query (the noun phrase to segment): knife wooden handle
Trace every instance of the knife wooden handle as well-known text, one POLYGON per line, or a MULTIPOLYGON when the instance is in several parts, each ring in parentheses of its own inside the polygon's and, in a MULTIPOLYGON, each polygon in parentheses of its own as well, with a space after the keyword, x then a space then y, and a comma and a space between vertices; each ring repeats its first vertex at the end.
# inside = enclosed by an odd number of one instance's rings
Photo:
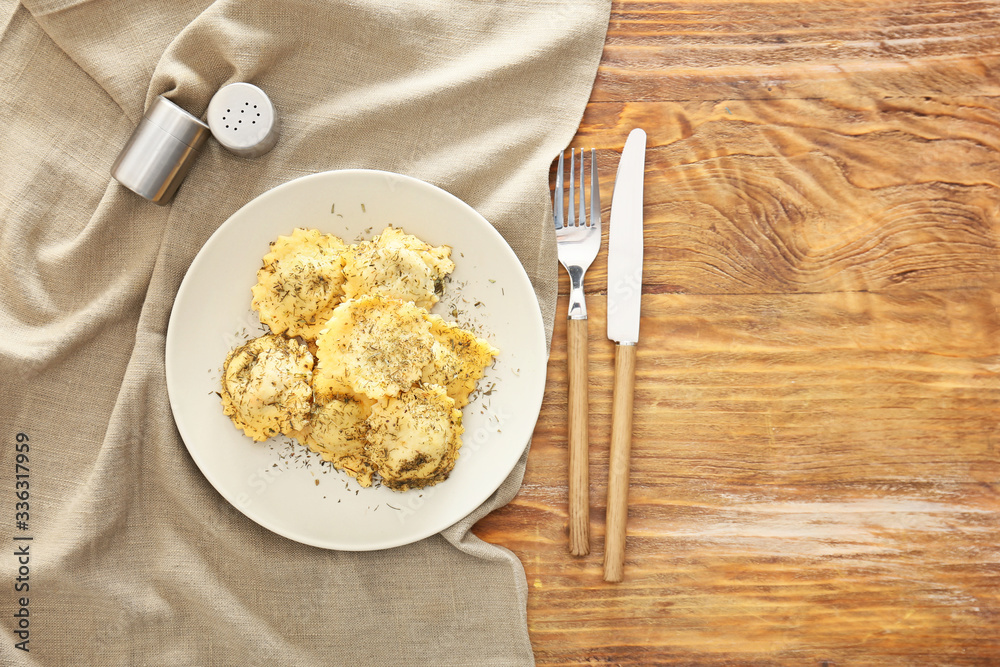
POLYGON ((568 424, 569 474, 568 478, 569 504, 569 550, 571 554, 580 556, 589 554, 590 549, 589 530, 589 456, 588 369, 589 365, 587 319, 569 319, 567 323, 568 347, 568 424))
POLYGON ((620 582, 623 578, 628 507, 628 495, 631 447, 636 345, 616 345, 615 356, 615 372, 612 413, 612 429, 610 449, 607 506, 604 569, 604 580, 608 582, 620 582))

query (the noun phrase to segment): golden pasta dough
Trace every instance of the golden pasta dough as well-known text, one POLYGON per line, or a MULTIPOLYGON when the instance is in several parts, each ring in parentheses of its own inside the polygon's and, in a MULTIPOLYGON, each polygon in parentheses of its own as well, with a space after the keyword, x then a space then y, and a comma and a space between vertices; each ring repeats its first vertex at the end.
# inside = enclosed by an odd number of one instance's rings
POLYGON ((309 424, 303 432, 295 435, 298 439, 335 467, 356 478, 359 484, 364 487, 370 487, 375 470, 369 461, 364 450, 367 440, 368 425, 366 420, 370 410, 365 404, 351 398, 337 396, 321 404, 314 404, 309 424))
POLYGON ((457 408, 463 408, 469 401, 469 396, 475 389, 479 380, 483 377, 485 370, 500 352, 486 341, 477 337, 474 333, 447 322, 437 315, 430 314, 426 316, 431 326, 431 332, 435 339, 432 349, 432 361, 423 369, 422 380, 423 384, 434 384, 443 386, 450 397, 454 399, 457 408))
POLYGON ((335 308, 343 300, 343 254, 347 247, 340 238, 330 234, 322 234, 318 231, 298 228, 289 236, 279 236, 271 245, 271 249, 263 258, 263 265, 258 271, 258 283, 252 287, 252 308, 258 312, 261 322, 268 325, 272 333, 313 340, 323 327, 335 308))
POLYGON ((455 266, 450 258, 451 248, 446 246, 434 247, 397 228, 389 227, 370 241, 353 246, 345 253, 343 273, 345 277, 344 288, 346 299, 355 298, 364 295, 379 295, 394 299, 412 302, 416 305, 429 309, 439 300, 438 293, 443 290, 443 279, 454 270, 455 266))
POLYGON ((221 395, 224 413, 253 440, 262 441, 280 433, 287 434, 300 430, 306 425, 312 404, 312 391, 311 386, 313 359, 307 348, 296 341, 279 335, 269 334, 254 339, 231 351, 224 362, 221 395))
POLYGON ((461 445, 462 413, 454 407, 454 400, 450 398, 442 387, 434 385, 424 385, 394 397, 387 397, 373 404, 368 421, 369 429, 366 451, 370 460, 379 473, 385 486, 400 491, 432 485, 446 479, 454 467, 461 445))
POLYGON ((317 366, 313 385, 317 395, 323 399, 338 394, 362 394, 373 399, 397 395, 412 388, 420 379, 423 367, 431 361, 434 340, 424 310, 409 303, 377 296, 365 296, 347 301, 338 306, 317 340, 317 366))

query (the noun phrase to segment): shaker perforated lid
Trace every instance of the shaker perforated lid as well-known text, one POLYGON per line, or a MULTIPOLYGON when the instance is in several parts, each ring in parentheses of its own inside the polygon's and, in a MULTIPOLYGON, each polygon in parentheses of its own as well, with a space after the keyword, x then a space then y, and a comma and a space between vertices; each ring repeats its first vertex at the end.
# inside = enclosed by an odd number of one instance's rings
POLYGON ((158 96, 153 102, 123 148, 112 167, 111 173, 114 178, 127 188, 158 205, 164 205, 168 203, 191 167, 210 131, 208 125, 163 96, 158 96))
POLYGON ((254 157, 264 154, 274 146, 278 139, 278 120, 275 108, 268 96, 258 87, 248 83, 240 82, 224 86, 214 95, 209 104, 207 112, 207 121, 213 135, 220 144, 233 153, 246 157, 254 157))

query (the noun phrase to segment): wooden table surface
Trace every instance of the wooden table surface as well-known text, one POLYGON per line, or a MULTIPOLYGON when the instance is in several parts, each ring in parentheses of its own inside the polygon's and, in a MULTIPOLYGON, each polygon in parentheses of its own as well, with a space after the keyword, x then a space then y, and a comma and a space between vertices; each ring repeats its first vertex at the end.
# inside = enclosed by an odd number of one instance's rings
POLYGON ((477 535, 514 550, 527 570, 529 630, 539 665, 1000 665, 1000 108, 1000 5, 995 1, 913 2, 908 0, 647 2, 615 0, 601 67, 574 146, 597 148, 606 229, 619 153, 630 128, 647 130, 645 262, 625 580, 617 585, 601 581, 613 348, 605 336, 606 261, 603 251, 585 279, 590 315, 591 555, 573 558, 567 552, 566 341, 567 284, 564 273, 546 389, 522 490, 512 503, 476 524, 477 535))

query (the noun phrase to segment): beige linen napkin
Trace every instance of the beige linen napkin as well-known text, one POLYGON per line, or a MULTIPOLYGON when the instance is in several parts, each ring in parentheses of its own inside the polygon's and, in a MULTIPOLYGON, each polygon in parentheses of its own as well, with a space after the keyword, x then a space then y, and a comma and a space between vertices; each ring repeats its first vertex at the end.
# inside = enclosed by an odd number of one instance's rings
POLYGON ((240 1, 40 0, 18 4, 6 1, 0 5, 0 429, 3 448, 0 583, 4 587, 0 663, 27 665, 317 665, 332 664, 512 665, 533 663, 526 622, 527 589, 521 564, 508 550, 481 542, 469 530, 475 520, 513 498, 521 481, 523 462, 491 499, 468 518, 443 533, 405 547, 370 553, 346 553, 303 546, 259 527, 221 499, 191 461, 173 423, 164 382, 164 339, 173 298, 187 267, 208 237, 230 214, 263 191, 297 176, 330 169, 363 167, 396 171, 428 180, 472 204, 505 235, 532 277, 551 336, 557 273, 546 188, 550 162, 576 132, 600 58, 609 12, 608 0, 475 2, 454 0, 307 2, 240 1), (275 150, 257 159, 238 158, 211 140, 169 207, 159 209, 110 179, 110 166, 149 102, 162 93, 199 116, 220 85, 248 80, 268 92, 282 116, 282 137, 275 150))

